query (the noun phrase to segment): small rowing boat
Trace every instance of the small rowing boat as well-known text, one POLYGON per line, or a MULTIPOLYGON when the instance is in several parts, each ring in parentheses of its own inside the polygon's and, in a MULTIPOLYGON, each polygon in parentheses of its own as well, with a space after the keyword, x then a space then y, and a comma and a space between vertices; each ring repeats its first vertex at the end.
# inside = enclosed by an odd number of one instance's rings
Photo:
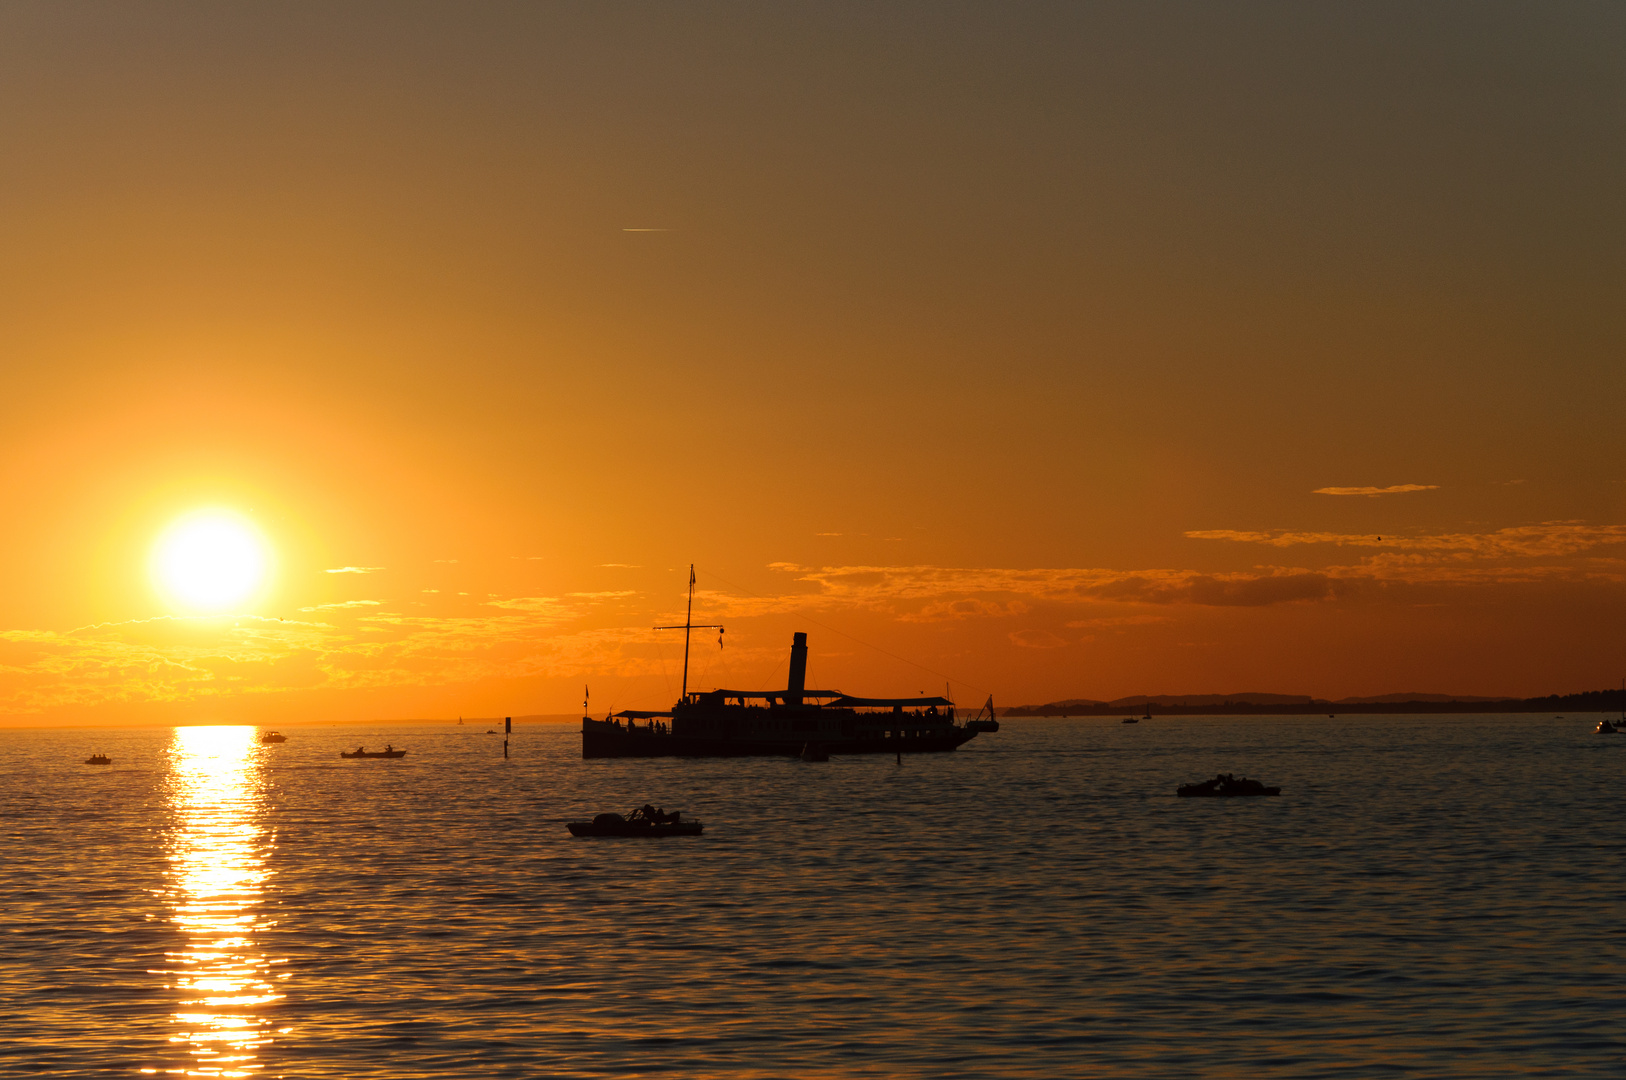
POLYGON ((392 759, 401 758, 406 755, 407 750, 396 750, 389 746, 383 751, 369 752, 363 747, 359 747, 355 752, 345 752, 341 751, 340 756, 346 759, 392 759))

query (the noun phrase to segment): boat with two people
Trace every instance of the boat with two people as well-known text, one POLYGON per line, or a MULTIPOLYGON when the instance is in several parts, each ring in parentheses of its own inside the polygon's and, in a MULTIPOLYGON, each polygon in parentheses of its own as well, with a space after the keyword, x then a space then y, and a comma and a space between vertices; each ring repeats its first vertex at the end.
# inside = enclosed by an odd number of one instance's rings
POLYGON ((90 765, 111 765, 111 759, 107 756, 101 753, 97 753, 86 759, 85 764, 90 765))
POLYGON ((800 756, 813 746, 826 754, 950 752, 981 733, 999 731, 991 696, 975 717, 957 723, 955 703, 947 697, 875 698, 850 695, 839 690, 807 689, 807 633, 794 632, 786 687, 782 689, 744 690, 721 688, 703 692, 688 691, 689 636, 693 629, 722 629, 717 626, 691 623, 695 577, 691 566, 688 618, 682 625, 655 628, 685 630, 684 666, 679 700, 667 711, 624 710, 599 720, 582 716, 582 758, 641 757, 800 756))
POLYGON ((369 752, 363 746, 352 752, 340 751, 340 757, 346 759, 396 759, 404 757, 408 751, 403 749, 398 751, 388 744, 384 750, 369 752))
POLYGON ((259 735, 258 742, 262 745, 267 745, 285 743, 287 740, 286 736, 277 731, 268 731, 259 735))
POLYGON ((1219 774, 1215 778, 1201 783, 1181 785, 1177 790, 1177 797, 1227 797, 1250 796, 1279 796, 1280 787, 1267 787, 1262 782, 1245 778, 1237 778, 1230 774, 1219 774))
POLYGON ((574 821, 565 823, 571 834, 578 837, 606 836, 613 837, 657 837, 702 835, 703 823, 696 820, 682 821, 680 810, 668 813, 647 803, 625 816, 615 813, 600 813, 590 821, 574 821))
POLYGON ((1623 679, 1622 688, 1622 714, 1619 721, 1612 722, 1607 718, 1599 721, 1594 730, 1596 734, 1626 733, 1626 679, 1623 679))

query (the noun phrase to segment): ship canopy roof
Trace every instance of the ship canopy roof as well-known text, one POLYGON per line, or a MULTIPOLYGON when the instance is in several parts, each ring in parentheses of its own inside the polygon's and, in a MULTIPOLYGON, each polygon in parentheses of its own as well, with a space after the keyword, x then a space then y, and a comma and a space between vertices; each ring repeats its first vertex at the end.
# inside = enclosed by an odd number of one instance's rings
POLYGON ((911 708, 936 706, 940 708, 953 706, 953 702, 945 698, 919 696, 912 698, 863 698, 843 695, 832 703, 836 707, 871 708, 892 708, 896 707, 911 708))
MULTIPOLYGON (((785 689, 762 691, 747 691, 727 689, 705 692, 709 695, 718 695, 725 699, 782 699, 799 694, 804 699, 814 698, 827 699, 829 706, 843 708, 922 708, 934 706, 940 708, 951 707, 955 704, 946 698, 920 696, 909 698, 872 698, 851 696, 839 691, 805 690, 798 692, 785 689)), ((642 717, 668 714, 635 714, 642 717)))
POLYGON ((638 719, 643 719, 671 717, 671 711, 654 711, 624 710, 613 714, 617 718, 638 719))
POLYGON ((797 691, 781 689, 762 691, 746 691, 730 689, 719 689, 708 693, 718 694, 726 698, 782 698, 799 693, 802 698, 841 698, 846 696, 842 691, 807 690, 797 691))

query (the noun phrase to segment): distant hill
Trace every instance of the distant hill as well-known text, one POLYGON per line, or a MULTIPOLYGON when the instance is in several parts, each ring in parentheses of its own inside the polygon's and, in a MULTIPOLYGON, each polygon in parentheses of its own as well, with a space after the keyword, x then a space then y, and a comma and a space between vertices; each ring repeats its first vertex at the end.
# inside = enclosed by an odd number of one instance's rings
POLYGON ((1155 705, 1189 707, 1225 705, 1232 703, 1273 704, 1312 704, 1316 700, 1306 695, 1285 695, 1262 693, 1235 693, 1219 695, 1169 695, 1153 696, 1139 695, 1117 699, 1108 703, 1112 709, 1137 708, 1149 704, 1155 705))
POLYGON ((1209 695, 1139 695, 1102 702, 1089 699, 1068 699, 1040 705, 1026 705, 997 709, 1000 716, 1097 716, 1150 709, 1154 715, 1228 715, 1246 714, 1371 713, 1579 712, 1618 711, 1626 707, 1626 691, 1612 689, 1526 699, 1421 693, 1401 693, 1330 701, 1307 696, 1252 693, 1209 695))
POLYGON ((1487 697, 1467 695, 1452 695, 1417 693, 1399 693, 1368 697, 1350 697, 1337 700, 1334 704, 1375 704, 1405 702, 1489 702, 1516 701, 1521 699, 1502 697, 1487 697))

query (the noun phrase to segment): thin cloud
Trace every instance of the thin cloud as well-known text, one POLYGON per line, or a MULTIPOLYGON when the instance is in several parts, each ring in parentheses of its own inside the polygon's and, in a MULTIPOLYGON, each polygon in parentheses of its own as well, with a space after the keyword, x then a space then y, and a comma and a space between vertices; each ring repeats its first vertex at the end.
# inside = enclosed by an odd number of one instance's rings
POLYGON ((928 604, 917 612, 905 613, 898 616, 899 621, 910 622, 941 622, 963 620, 973 618, 998 618, 1024 615, 1031 610, 1031 605, 1021 600, 998 601, 972 597, 968 597, 928 604))
POLYGON ((1020 648, 1039 649, 1051 649, 1063 647, 1067 644, 1066 640, 1048 630, 1038 629, 1029 629, 1012 632, 1009 637, 1012 643, 1020 648))
POLYGON ((1409 536, 1312 532, 1263 532, 1228 530, 1202 530, 1183 533, 1187 538, 1264 544, 1275 547, 1322 544, 1461 554, 1481 558, 1530 557, 1558 557, 1576 554, 1601 546, 1626 543, 1626 526, 1597 526, 1575 521, 1553 521, 1538 525, 1510 527, 1487 533, 1458 533, 1409 536))
POLYGON ((566 607, 558 597, 518 597, 514 598, 489 600, 484 603, 488 606, 508 610, 532 613, 562 613, 566 607))
POLYGON ((365 574, 377 572, 386 569, 382 567, 374 567, 344 566, 346 567, 328 569, 323 572, 330 574, 365 574))
MULTIPOLYGON (((377 599, 311 606, 307 620, 250 617, 165 618, 60 631, 0 630, 0 714, 148 703, 224 701, 268 694, 474 684, 491 679, 658 676, 669 669, 673 635, 651 627, 682 620, 652 611, 627 616, 628 626, 594 627, 588 622, 621 602, 598 596, 491 597, 455 616, 383 611, 377 599)), ((1179 624, 1185 610, 1376 602, 1406 607, 1442 598, 1442 589, 1542 589, 1626 586, 1626 559, 1592 549, 1626 542, 1626 527, 1553 522, 1477 534, 1371 538, 1220 530, 1208 536, 1271 546, 1344 542, 1376 547, 1344 566, 1257 566, 1233 574, 1163 569, 774 565, 781 578, 777 595, 751 597, 704 591, 695 602, 712 623, 756 616, 865 614, 915 624, 980 623, 1018 648, 1062 655, 1089 640, 1087 634, 1156 623, 1179 624)), ((735 665, 771 667, 783 659, 778 643, 760 649, 731 641, 724 659, 735 665)))
POLYGON ((1065 624, 1066 628, 1079 629, 1110 627, 1139 626, 1166 623, 1172 621, 1168 616, 1144 614, 1139 615, 1107 616, 1071 621, 1065 624))
POLYGON ((642 568, 641 564, 607 563, 602 564, 597 564, 597 568, 620 568, 635 569, 642 568))
POLYGON ((1326 487, 1313 490, 1317 494, 1374 497, 1383 495, 1415 492, 1439 489, 1439 485, 1402 484, 1379 488, 1370 486, 1356 487, 1326 487))

